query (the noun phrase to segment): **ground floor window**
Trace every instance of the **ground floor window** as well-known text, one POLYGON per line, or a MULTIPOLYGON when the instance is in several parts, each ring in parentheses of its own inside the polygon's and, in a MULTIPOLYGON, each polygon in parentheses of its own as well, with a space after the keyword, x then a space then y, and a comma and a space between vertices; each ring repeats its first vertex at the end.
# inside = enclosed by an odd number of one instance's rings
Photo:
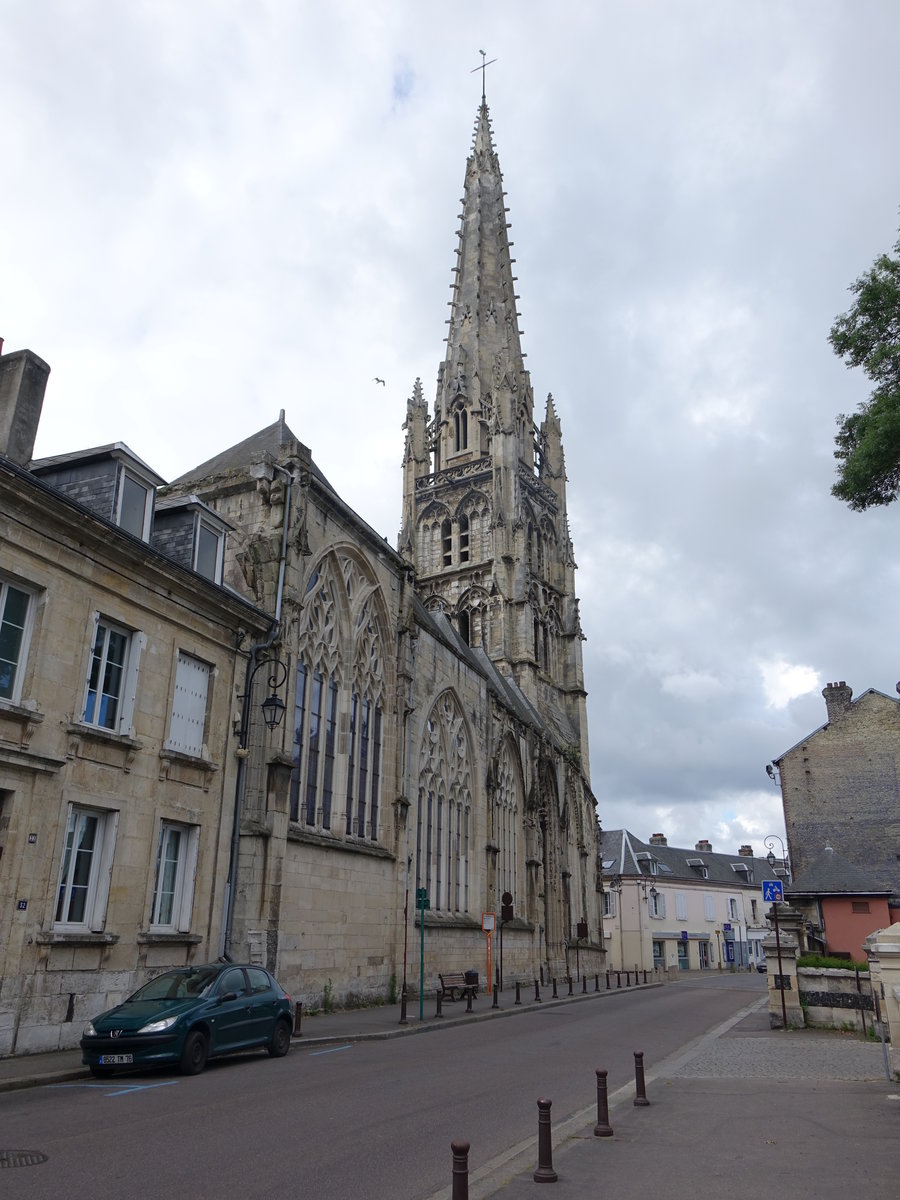
POLYGON ((678 965, 680 970, 689 970, 689 943, 681 939, 678 943, 678 965))
POLYGON ((151 905, 150 927, 162 931, 190 931, 199 828, 165 821, 161 825, 156 858, 153 895, 151 905))
POLYGON ((659 968, 664 968, 665 964, 665 942, 661 940, 653 940, 653 963, 654 969, 659 968))
POLYGON ((118 813, 94 810, 72 805, 69 810, 54 915, 54 926, 101 931, 105 923, 115 832, 118 813))

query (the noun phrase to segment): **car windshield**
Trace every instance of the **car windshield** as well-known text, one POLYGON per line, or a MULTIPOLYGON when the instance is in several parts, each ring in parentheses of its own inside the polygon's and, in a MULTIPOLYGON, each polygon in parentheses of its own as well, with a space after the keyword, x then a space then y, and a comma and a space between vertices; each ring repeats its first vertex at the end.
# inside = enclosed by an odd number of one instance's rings
POLYGON ((220 974, 220 969, 213 967, 200 967, 167 972, 151 980, 129 997, 127 1002, 160 1001, 177 1001, 204 996, 210 989, 220 974))

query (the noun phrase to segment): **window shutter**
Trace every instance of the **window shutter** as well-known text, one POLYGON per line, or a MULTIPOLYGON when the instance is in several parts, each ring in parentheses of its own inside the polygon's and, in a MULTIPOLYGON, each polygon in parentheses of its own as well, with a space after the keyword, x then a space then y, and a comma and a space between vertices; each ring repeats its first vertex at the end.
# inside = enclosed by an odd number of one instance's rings
POLYGON ((102 845, 98 849, 99 858, 93 900, 88 920, 90 929, 94 932, 103 932, 105 928, 118 820, 119 816, 118 811, 109 811, 103 815, 102 826, 102 845))
POLYGON ((205 741, 205 729, 210 671, 208 665, 180 652, 177 663, 168 744, 169 748, 189 755, 200 756, 205 741))
POLYGON ((686 898, 684 893, 676 893, 676 911, 677 919, 682 920, 686 920, 687 915, 686 910, 686 898))
POLYGON ((714 900, 712 896, 707 894, 704 898, 705 904, 705 915, 707 920, 714 920, 714 900))
POLYGON ((140 660, 143 649, 146 642, 146 636, 142 633, 136 632, 131 635, 128 653, 128 660, 126 676, 123 684, 122 701, 117 731, 122 734, 134 734, 133 722, 140 660))
POLYGON ((181 932, 190 932, 197 863, 199 838, 199 826, 193 826, 186 831, 188 835, 186 839, 185 857, 183 865, 181 900, 177 917, 177 929, 181 932))

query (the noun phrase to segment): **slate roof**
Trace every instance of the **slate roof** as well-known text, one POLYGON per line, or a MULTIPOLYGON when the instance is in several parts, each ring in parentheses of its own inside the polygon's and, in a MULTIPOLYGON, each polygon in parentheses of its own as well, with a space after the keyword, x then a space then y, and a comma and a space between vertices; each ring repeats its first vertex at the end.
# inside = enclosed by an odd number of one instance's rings
POLYGON ((892 890, 883 887, 870 875, 854 865, 827 845, 824 850, 785 892, 790 895, 831 895, 835 894, 858 895, 890 895, 892 890))
POLYGON ((603 830, 601 837, 602 878, 610 880, 620 875, 654 877, 662 882, 679 880, 733 886, 752 884, 757 885, 764 879, 780 878, 769 865, 766 858, 657 845, 642 841, 625 829, 603 830), (641 864, 648 865, 651 858, 657 863, 657 875, 651 876, 650 868, 643 870, 641 864), (700 866, 706 868, 706 876, 701 873, 700 866))

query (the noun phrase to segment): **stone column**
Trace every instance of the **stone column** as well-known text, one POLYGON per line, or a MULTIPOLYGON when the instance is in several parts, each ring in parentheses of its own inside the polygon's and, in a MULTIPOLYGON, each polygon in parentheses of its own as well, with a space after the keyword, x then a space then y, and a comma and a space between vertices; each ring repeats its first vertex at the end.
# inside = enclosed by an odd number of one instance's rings
POLYGON ((797 969, 798 942, 795 934, 782 932, 779 928, 781 970, 779 974, 779 949, 774 931, 761 942, 767 958, 767 981, 768 987, 770 1027, 774 1028, 786 1028, 804 1028, 805 1018, 800 1002, 797 969))
POLYGON ((870 965, 870 972, 873 994, 877 995, 882 1018, 886 1023, 890 1040, 889 1059, 891 1070, 895 1077, 900 1077, 900 923, 896 923, 887 928, 876 931, 866 937, 865 946, 870 965))

